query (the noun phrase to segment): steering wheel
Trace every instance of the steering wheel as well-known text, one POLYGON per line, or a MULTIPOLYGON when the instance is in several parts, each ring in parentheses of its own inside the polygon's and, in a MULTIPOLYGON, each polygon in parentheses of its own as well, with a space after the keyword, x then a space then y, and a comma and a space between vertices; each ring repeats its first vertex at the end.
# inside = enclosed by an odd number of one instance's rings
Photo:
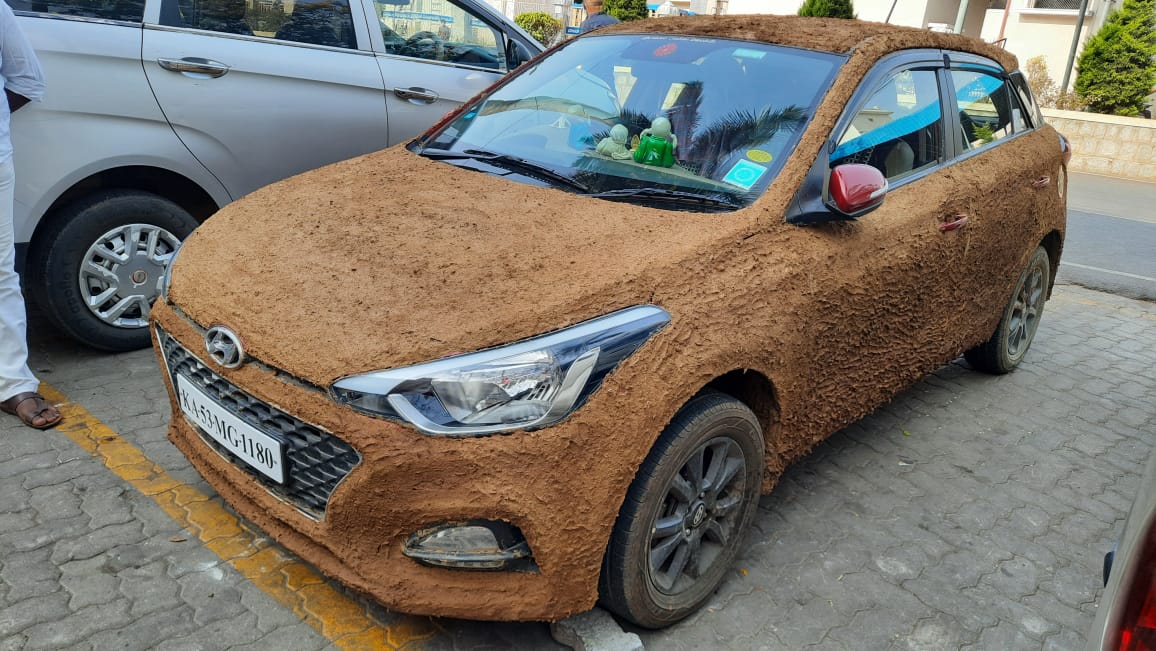
POLYGON ((426 59, 442 60, 444 52, 444 42, 438 35, 433 32, 427 30, 416 32, 407 38, 401 52, 408 55, 426 59))

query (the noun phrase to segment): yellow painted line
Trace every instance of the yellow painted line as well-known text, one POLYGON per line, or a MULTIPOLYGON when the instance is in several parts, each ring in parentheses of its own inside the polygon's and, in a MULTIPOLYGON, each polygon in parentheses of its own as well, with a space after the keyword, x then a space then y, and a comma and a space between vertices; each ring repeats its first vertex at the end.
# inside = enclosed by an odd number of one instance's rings
POLYGON ((175 521, 190 532, 205 546, 268 595, 292 611, 340 649, 414 649, 416 642, 432 638, 439 632, 430 620, 408 617, 386 624, 373 617, 365 607, 328 584, 315 570, 255 533, 224 508, 220 502, 173 478, 136 448, 84 409, 50 386, 41 383, 41 393, 59 408, 64 420, 56 429, 102 462, 114 473, 151 498, 175 521))

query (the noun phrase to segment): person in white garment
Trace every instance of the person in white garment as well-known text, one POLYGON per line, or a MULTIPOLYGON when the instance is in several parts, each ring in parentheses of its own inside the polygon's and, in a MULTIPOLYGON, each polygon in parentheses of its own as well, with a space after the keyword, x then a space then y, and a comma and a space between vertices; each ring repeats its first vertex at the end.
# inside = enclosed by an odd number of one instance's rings
POLYGON ((6 2, 0 2, 0 80, 4 88, 4 97, 0 98, 0 411, 17 416, 25 425, 39 429, 50 428, 61 421, 61 413, 38 392, 39 383, 27 365, 26 311, 15 266, 14 201, 14 181, 13 152, 10 134, 11 114, 29 102, 41 100, 45 87, 43 75, 35 53, 20 29, 13 12, 6 2))

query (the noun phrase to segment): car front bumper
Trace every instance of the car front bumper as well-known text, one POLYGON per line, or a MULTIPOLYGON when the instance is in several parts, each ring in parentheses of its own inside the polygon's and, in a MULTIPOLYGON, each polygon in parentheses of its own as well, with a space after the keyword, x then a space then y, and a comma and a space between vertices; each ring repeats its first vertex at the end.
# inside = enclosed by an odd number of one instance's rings
MULTIPOLYGON (((166 373, 173 413, 168 436, 223 499, 278 542, 326 574, 399 612, 489 620, 555 620, 593 607, 602 557, 623 494, 649 443, 635 439, 632 452, 613 448, 614 437, 595 436, 596 430, 574 419, 544 430, 478 438, 442 438, 425 436, 406 424, 370 417, 335 403, 326 392, 256 361, 231 370, 214 364, 204 353, 204 330, 160 300, 152 312, 160 362, 166 373), (303 508, 302 500, 249 471, 243 462, 213 447, 210 439, 180 411, 162 341, 166 334, 210 373, 270 410, 275 421, 285 415, 356 451, 359 457, 343 477, 338 477, 320 509, 303 508), (507 522, 522 532, 532 555, 532 565, 514 570, 482 571, 426 566, 402 553, 412 534, 446 524, 480 520, 507 522)), ((323 461, 322 474, 340 466, 323 461)))

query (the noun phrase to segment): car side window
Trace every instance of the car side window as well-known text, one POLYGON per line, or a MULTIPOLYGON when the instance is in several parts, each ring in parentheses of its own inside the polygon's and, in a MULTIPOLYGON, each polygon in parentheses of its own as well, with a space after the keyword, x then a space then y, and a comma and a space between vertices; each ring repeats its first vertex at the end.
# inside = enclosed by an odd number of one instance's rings
POLYGON ((426 0, 419 5, 399 4, 381 0, 373 0, 383 36, 386 52, 402 56, 504 70, 506 66, 502 35, 485 21, 466 9, 446 0, 426 0))
POLYGON ((1024 76, 1020 72, 1015 72, 1010 75, 1012 85, 1022 105, 1027 112, 1027 118, 1028 128, 1037 127, 1043 124, 1043 119, 1037 102, 1024 76))
POLYGON ((141 23, 143 19, 145 0, 7 0, 12 10, 53 14, 65 16, 141 23))
POLYGON ((349 0, 163 0, 160 24, 178 27, 185 27, 222 33, 271 38, 279 40, 346 48, 357 48, 349 0))
POLYGON ((939 163, 944 153, 942 104, 936 75, 933 70, 905 70, 887 78, 875 92, 857 109, 851 122, 837 140, 838 145, 831 157, 830 167, 848 163, 863 163, 877 168, 890 180, 901 178, 939 163))
POLYGON ((962 152, 977 149, 1011 135, 1017 131, 1026 129, 1023 111, 1012 99, 1006 79, 984 72, 968 70, 951 70, 950 74, 959 108, 960 131, 958 135, 962 152))

